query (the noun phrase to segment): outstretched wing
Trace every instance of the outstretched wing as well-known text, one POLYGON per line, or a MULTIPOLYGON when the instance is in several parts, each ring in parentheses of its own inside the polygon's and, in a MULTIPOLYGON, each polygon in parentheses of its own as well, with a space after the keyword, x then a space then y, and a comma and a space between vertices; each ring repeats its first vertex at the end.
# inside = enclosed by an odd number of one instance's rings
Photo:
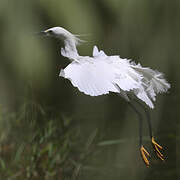
POLYGON ((79 89, 79 91, 83 92, 88 95, 95 96, 103 95, 104 94, 108 94, 110 91, 115 92, 119 92, 119 91, 113 83, 113 75, 114 74, 110 73, 108 66, 104 63, 100 62, 95 63, 87 61, 81 63, 73 62, 67 66, 64 70, 61 70, 60 75, 61 76, 70 80, 73 85, 79 89))
POLYGON ((144 78, 143 74, 133 68, 129 60, 125 59, 122 59, 118 56, 107 56, 103 51, 99 51, 95 45, 93 52, 93 57, 87 57, 89 56, 83 57, 79 56, 78 62, 74 61, 70 64, 63 70, 62 69, 59 75, 70 80, 73 85, 79 89, 79 91, 83 92, 88 95, 95 96, 106 94, 110 92, 114 92, 119 93, 128 100, 126 92, 130 92, 134 93, 137 97, 146 103, 149 107, 153 108, 154 106, 149 95, 146 91, 148 85, 144 82, 144 78))
POLYGON ((70 80, 72 84, 87 95, 96 96, 104 94, 108 94, 110 92, 114 92, 119 93, 128 100, 127 92, 133 93, 138 98, 146 103, 150 108, 154 108, 152 101, 153 99, 155 102, 155 97, 157 93, 166 92, 170 88, 170 84, 164 79, 162 73, 153 70, 149 68, 145 68, 138 64, 138 65, 126 59, 122 59, 118 56, 107 56, 103 51, 99 51, 96 45, 93 50, 93 57, 87 57, 78 56, 78 61, 74 61, 70 64, 63 70, 61 70, 60 75, 70 80))

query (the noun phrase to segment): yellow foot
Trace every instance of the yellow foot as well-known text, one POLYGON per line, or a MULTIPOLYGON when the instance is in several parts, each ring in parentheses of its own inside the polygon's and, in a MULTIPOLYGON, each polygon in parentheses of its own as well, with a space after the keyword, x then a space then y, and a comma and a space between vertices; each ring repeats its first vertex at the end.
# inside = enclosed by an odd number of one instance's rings
POLYGON ((150 157, 150 155, 147 151, 142 145, 140 149, 140 150, 142 158, 143 158, 143 160, 147 167, 149 167, 150 163, 149 162, 148 157, 150 157))
POLYGON ((161 146, 157 143, 156 142, 154 139, 154 137, 152 137, 152 143, 157 156, 163 161, 164 161, 164 159, 163 154, 159 151, 163 149, 162 146, 161 146))

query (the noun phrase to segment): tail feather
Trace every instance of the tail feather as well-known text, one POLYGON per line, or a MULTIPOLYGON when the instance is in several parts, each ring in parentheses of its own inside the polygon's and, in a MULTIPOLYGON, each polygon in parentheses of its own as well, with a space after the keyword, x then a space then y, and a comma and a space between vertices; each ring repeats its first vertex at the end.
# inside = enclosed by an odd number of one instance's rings
POLYGON ((166 81, 162 73, 153 70, 149 68, 144 68, 139 64, 137 65, 132 65, 132 66, 135 70, 143 75, 143 79, 142 80, 144 84, 146 91, 149 97, 150 97, 154 102, 156 98, 156 94, 166 92, 170 88, 170 84, 166 81))

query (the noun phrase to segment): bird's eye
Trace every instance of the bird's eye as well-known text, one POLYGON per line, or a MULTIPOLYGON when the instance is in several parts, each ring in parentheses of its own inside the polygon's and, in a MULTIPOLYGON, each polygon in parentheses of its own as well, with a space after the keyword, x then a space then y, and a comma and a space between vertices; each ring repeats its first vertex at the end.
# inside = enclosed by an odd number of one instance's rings
POLYGON ((53 31, 51 30, 48 31, 49 34, 53 34, 53 31))

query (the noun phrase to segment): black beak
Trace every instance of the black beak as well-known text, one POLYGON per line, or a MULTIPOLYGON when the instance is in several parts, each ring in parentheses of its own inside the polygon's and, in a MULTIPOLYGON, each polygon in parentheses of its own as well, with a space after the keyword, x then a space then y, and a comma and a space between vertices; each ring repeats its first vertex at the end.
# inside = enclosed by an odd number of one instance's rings
POLYGON ((41 31, 34 34, 42 36, 44 36, 48 34, 44 31, 41 31))

